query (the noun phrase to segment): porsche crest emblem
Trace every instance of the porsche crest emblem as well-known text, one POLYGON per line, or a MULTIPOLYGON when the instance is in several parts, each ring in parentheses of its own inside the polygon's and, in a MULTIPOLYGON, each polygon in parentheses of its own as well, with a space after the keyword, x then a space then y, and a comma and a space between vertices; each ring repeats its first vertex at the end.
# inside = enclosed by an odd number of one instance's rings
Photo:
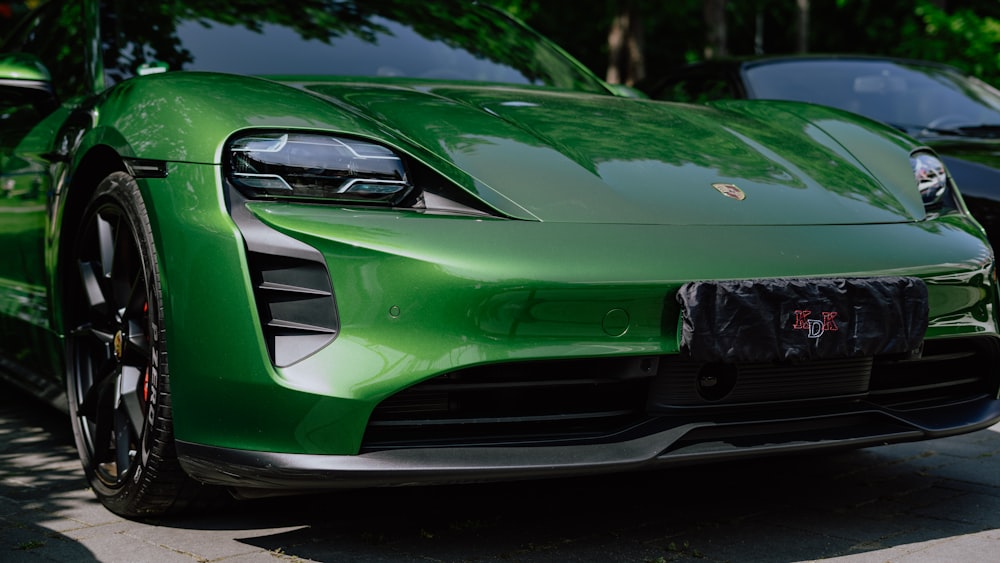
POLYGON ((114 336, 113 344, 115 356, 120 360, 122 358, 124 351, 124 336, 122 332, 118 331, 114 336))
POLYGON ((726 197, 740 201, 746 200, 746 194, 744 191, 734 184, 726 183, 713 183, 712 187, 726 197))

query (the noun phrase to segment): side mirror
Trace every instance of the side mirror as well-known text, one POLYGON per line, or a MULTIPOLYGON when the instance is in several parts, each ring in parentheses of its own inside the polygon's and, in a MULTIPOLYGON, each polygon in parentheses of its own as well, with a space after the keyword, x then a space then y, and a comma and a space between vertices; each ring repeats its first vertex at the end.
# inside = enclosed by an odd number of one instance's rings
POLYGON ((56 101, 52 85, 51 74, 42 62, 35 56, 25 53, 0 54, 0 103, 12 103, 17 104, 28 103, 49 109, 54 108, 56 101))

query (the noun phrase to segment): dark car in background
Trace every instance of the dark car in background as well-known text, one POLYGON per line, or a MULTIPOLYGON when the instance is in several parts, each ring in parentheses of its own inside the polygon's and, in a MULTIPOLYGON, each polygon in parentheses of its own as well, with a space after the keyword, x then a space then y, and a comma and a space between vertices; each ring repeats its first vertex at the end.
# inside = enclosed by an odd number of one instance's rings
POLYGON ((875 57, 825 55, 821 56, 792 56, 710 61, 685 66, 670 73, 647 90, 654 99, 690 102, 700 102, 723 99, 763 99, 803 101, 844 109, 891 125, 936 149, 955 180, 971 212, 985 228, 994 246, 1000 242, 1000 90, 951 66, 923 61, 875 57))

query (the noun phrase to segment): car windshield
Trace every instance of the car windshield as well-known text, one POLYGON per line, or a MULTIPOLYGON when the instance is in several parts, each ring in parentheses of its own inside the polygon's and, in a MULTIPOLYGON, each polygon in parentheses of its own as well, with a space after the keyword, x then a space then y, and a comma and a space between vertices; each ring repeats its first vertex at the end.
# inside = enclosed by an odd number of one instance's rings
POLYGON ((108 0, 102 24, 105 76, 112 84, 137 74, 167 70, 200 70, 264 76, 350 76, 456 80, 542 86, 607 93, 600 81, 542 38, 500 12, 468 2, 401 2, 382 0, 304 0, 290 3, 241 1, 140 3, 108 0))
POLYGON ((947 67, 877 61, 837 60, 828 61, 802 60, 749 66, 746 77, 752 97, 760 99, 778 99, 804 101, 841 108, 890 124, 913 134, 1000 137, 1000 91, 977 79, 965 76, 947 67))

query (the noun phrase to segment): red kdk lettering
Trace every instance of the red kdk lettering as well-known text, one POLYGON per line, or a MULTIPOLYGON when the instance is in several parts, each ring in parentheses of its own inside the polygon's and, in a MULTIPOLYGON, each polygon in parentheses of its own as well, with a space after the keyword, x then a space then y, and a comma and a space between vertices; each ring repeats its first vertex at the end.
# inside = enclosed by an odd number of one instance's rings
POLYGON ((808 322, 809 316, 813 312, 809 310, 795 310, 794 313, 795 317, 795 321, 792 328, 795 330, 809 330, 808 322))
POLYGON ((838 315, 838 312, 822 312, 823 331, 835 331, 839 330, 835 320, 838 315))
POLYGON ((818 338, 823 335, 826 331, 839 331, 836 319, 839 313, 826 311, 821 312, 822 320, 809 318, 812 313, 810 310, 794 310, 794 317, 793 330, 802 330, 806 331, 809 338, 818 338))

